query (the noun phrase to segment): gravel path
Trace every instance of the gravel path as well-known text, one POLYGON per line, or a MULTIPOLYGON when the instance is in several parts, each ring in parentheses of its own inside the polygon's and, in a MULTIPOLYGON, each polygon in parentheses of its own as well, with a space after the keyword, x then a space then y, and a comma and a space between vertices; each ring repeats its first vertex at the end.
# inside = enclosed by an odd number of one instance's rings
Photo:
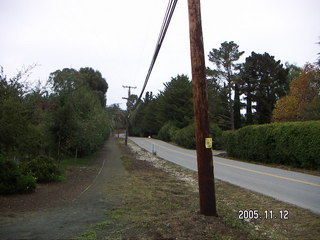
MULTIPOLYGON (((94 178, 89 185, 82 185, 81 192, 77 189, 77 196, 73 196, 74 198, 64 201, 57 201, 64 206, 57 206, 53 208, 42 208, 41 211, 32 211, 27 213, 23 213, 16 210, 6 211, 0 215, 0 239, 70 239, 78 235, 85 230, 88 225, 100 222, 106 219, 105 213, 116 206, 118 200, 110 198, 106 196, 105 189, 107 182, 118 175, 124 174, 125 170, 122 166, 121 159, 121 151, 112 137, 99 153, 97 159, 101 167, 94 178), (10 221, 7 220, 9 215, 10 221)), ((56 191, 56 197, 52 199, 53 203, 60 195, 65 195, 67 190, 61 189, 60 193, 56 191)), ((73 188, 78 188, 76 183, 73 188)))

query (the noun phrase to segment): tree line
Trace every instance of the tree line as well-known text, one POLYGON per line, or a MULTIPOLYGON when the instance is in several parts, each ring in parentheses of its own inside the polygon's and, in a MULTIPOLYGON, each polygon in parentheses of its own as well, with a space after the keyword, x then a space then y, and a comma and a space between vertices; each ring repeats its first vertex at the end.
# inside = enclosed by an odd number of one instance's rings
POLYGON ((99 71, 86 67, 79 70, 68 68, 62 70, 58 70, 50 74, 47 84, 49 88, 44 89, 40 87, 30 88, 22 81, 29 70, 21 71, 15 76, 8 79, 4 74, 3 69, 1 69, 0 80, 0 156, 6 158, 18 161, 28 161, 40 155, 44 155, 57 158, 64 156, 81 156, 95 151, 104 141, 109 135, 111 118, 106 108, 106 93, 108 88, 108 84, 99 71))
MULTIPOLYGON (((223 130, 234 130, 248 125, 269 123, 275 121, 293 121, 320 120, 320 92, 319 63, 308 64, 303 68, 287 63, 283 64, 273 56, 266 52, 262 54, 253 52, 246 58, 244 63, 238 63, 240 58, 244 53, 234 41, 221 43, 220 48, 215 48, 207 54, 212 66, 207 67, 207 80, 209 106, 209 117, 211 122, 219 126, 223 130)), ((130 130, 131 135, 141 136, 157 135, 165 125, 169 123, 176 128, 181 129, 193 124, 193 113, 191 80, 187 76, 182 74, 172 78, 170 82, 164 83, 164 90, 155 96, 152 92, 147 92, 143 100, 132 114, 130 130)), ((136 99, 133 94, 132 101, 136 99)))
POLYGON ((0 73, 0 194, 7 194, 31 192, 35 190, 37 182, 46 182, 59 181, 63 179, 63 169, 59 163, 63 159, 72 157, 77 158, 95 152, 104 142, 110 133, 112 111, 106 108, 106 95, 108 84, 99 71, 86 67, 79 70, 68 68, 51 73, 45 89, 39 86, 31 89, 25 81, 31 67, 10 78, 5 77, 2 67, 0 73))

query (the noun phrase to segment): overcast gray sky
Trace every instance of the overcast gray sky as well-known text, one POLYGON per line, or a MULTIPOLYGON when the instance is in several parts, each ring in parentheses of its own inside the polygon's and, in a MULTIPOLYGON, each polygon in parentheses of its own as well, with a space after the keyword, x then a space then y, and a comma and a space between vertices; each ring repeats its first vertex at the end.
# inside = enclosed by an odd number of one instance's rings
MULTIPOLYGON (((139 94, 141 90, 153 53, 167 5, 168 0, 6 0, 0 0, 0 63, 8 77, 12 77, 21 67, 36 63, 40 65, 35 68, 29 80, 46 82, 50 73, 67 67, 77 69, 88 66, 100 71, 109 84, 107 96, 107 104, 122 103, 120 107, 125 108, 125 103, 122 97, 127 95, 127 89, 123 89, 122 85, 138 86, 132 93, 139 94)), ((315 62, 320 51, 320 45, 315 43, 320 41, 320 0, 201 0, 205 53, 206 57, 212 48, 219 48, 221 43, 225 41, 235 41, 245 53, 242 61, 254 51, 258 53, 268 52, 283 63, 288 62, 302 66, 307 62, 315 62)), ((163 83, 169 81, 178 74, 186 74, 191 77, 188 22, 187 0, 179 0, 173 17, 146 90, 156 93, 163 88, 163 83)), ((206 58, 207 66, 213 66, 206 58)))

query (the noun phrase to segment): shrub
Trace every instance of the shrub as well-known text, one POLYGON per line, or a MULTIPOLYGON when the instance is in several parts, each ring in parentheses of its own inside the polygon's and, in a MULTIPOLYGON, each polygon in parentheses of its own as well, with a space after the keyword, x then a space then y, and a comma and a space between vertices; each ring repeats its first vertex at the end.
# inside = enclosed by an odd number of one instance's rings
POLYGON ((223 131, 222 136, 223 147, 227 152, 229 156, 236 156, 235 149, 237 148, 233 147, 236 145, 236 136, 235 131, 234 131, 228 130, 230 131, 223 131))
POLYGON ((0 194, 4 194, 25 193, 34 191, 36 187, 36 183, 34 178, 30 175, 23 175, 15 162, 5 159, 0 157, 0 194))
MULTIPOLYGON (((185 128, 179 129, 177 127, 173 127, 169 128, 168 133, 168 134, 174 142, 183 147, 185 147, 191 149, 196 149, 195 130, 194 124, 191 124, 185 128)), ((215 123, 211 123, 210 126, 210 133, 213 139, 213 148, 216 149, 221 149, 223 145, 222 144, 222 130, 215 123)), ((166 127, 166 125, 163 126, 166 127)))
POLYGON ((287 159, 290 159, 290 163, 294 166, 312 169, 320 169, 320 121, 312 121, 308 122, 295 122, 279 124, 274 124, 274 130, 273 132, 276 140, 275 144, 277 156, 281 162, 287 162, 287 159))
POLYGON ((174 135, 172 140, 179 145, 183 147, 191 149, 195 149, 196 145, 195 136, 195 128, 193 124, 186 127, 175 131, 174 135))
POLYGON ((223 146, 222 141, 222 131, 217 124, 213 123, 210 123, 210 133, 212 137, 213 141, 213 149, 222 149, 223 146))
POLYGON ((159 131, 158 134, 158 138, 164 141, 171 142, 174 135, 176 130, 178 130, 178 129, 173 122, 169 121, 170 122, 166 122, 159 131))
POLYGON ((34 177, 30 175, 25 175, 21 174, 18 178, 16 188, 18 193, 24 193, 33 192, 35 190, 36 186, 36 181, 34 177))
POLYGON ((32 175, 33 177, 37 179, 37 182, 42 182, 42 183, 46 182, 59 181, 61 178, 62 173, 60 169, 58 167, 53 159, 49 157, 44 156, 40 156, 28 162, 27 162, 21 164, 21 168, 24 173, 32 175))
POLYGON ((269 163, 283 164, 291 166, 312 169, 320 169, 320 121, 312 121, 308 122, 294 122, 247 126, 236 131, 228 131, 223 133, 223 139, 225 148, 230 156, 253 161, 269 163))

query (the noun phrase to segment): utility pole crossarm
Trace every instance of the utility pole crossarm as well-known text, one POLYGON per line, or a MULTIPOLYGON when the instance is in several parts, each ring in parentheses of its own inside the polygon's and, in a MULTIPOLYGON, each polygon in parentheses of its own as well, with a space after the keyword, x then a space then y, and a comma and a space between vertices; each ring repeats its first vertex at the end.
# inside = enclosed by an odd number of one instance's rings
POLYGON ((136 87, 130 86, 121 86, 124 88, 128 88, 129 89, 128 92, 128 99, 130 97, 131 93, 131 89, 135 89, 138 87, 134 86, 136 87))

